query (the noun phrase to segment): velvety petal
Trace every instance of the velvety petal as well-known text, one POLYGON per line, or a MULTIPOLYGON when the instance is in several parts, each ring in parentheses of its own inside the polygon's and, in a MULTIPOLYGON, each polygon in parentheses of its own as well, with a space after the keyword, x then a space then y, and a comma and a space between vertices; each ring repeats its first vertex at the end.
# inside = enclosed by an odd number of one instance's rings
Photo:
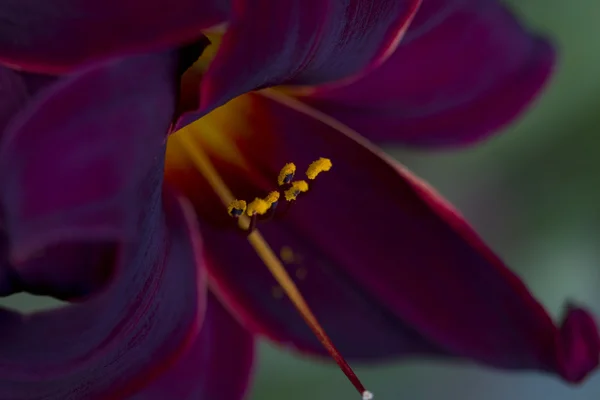
POLYGON ((2 137, 2 133, 9 121, 25 103, 27 99, 27 88, 20 75, 15 71, 5 67, 0 66, 0 138, 2 137))
MULTIPOLYGON (((42 89, 55 81, 56 78, 44 75, 32 74, 14 70, 0 66, 0 142, 4 135, 5 129, 11 119, 15 117, 21 109, 25 107, 28 101, 42 89)), ((0 212, 0 296, 4 296, 19 290, 16 284, 14 271, 12 271, 9 261, 9 247, 5 229, 5 223, 0 212)))
POLYGON ((13 279, 14 272, 12 271, 10 263, 8 257, 8 241, 4 233, 0 228, 0 296, 5 296, 13 293, 17 290, 14 286, 13 279))
POLYGON ((103 288, 112 277, 119 247, 112 242, 98 242, 94 243, 78 242, 69 243, 61 243, 46 249, 21 263, 11 263, 2 267, 5 271, 7 283, 4 291, 0 290, 0 296, 25 291, 32 294, 47 295, 66 300, 82 298, 103 288))
POLYGON ((56 78, 52 76, 40 74, 34 74, 21 71, 17 71, 0 65, 0 138, 9 122, 27 103, 35 94, 56 80, 56 78))
POLYGON ((63 73, 78 66, 105 58, 180 45, 201 37, 201 30, 226 21, 229 11, 229 0, 158 0, 142 3, 136 0, 57 0, 50 2, 43 0, 3 0, 0 6, 0 62, 35 72, 63 73))
POLYGON ((498 0, 425 0, 400 45, 389 59, 372 73, 347 86, 321 90, 317 87, 312 94, 301 97, 303 101, 340 120, 370 139, 382 142, 396 142, 421 146, 452 146, 472 143, 485 138, 521 114, 538 94, 552 72, 555 59, 554 51, 547 41, 527 31, 498 0))
POLYGON ((420 0, 387 0, 375 2, 371 0, 260 0, 233 0, 233 13, 219 50, 202 83, 200 111, 205 112, 242 93, 256 89, 283 83, 317 84, 346 78, 378 65, 398 42, 419 5, 420 0), (263 24, 256 21, 268 21, 263 24))
MULTIPOLYGON (((27 90, 25 84, 17 72, 5 67, 0 66, 0 140, 4 132, 4 129, 10 120, 26 102, 27 98, 27 90)), ((11 292, 10 275, 8 268, 8 244, 6 235, 4 231, 4 222, 0 214, 0 296, 7 294, 11 292)))
POLYGON ((145 194, 138 191, 139 185, 162 150, 173 116, 177 93, 179 60, 179 55, 175 52, 145 55, 120 60, 94 67, 62 79, 40 93, 10 125, 0 144, 0 204, 3 209, 5 226, 11 245, 12 260, 22 261, 33 253, 66 240, 75 241, 125 239, 133 236, 137 222, 137 209, 145 194))
POLYGON ((200 258, 199 240, 193 218, 172 195, 165 192, 162 203, 159 186, 158 195, 148 199, 148 212, 141 221, 142 236, 134 242, 124 245, 120 257, 121 267, 117 279, 102 293, 80 304, 69 305, 59 309, 26 315, 2 309, 0 315, 0 398, 26 400, 30 399, 67 400, 124 399, 139 391, 176 362, 190 347, 198 334, 205 305, 205 277, 200 258))
MULTIPOLYGON (((418 355, 463 357, 496 367, 515 369, 535 369, 553 372, 570 381, 578 381, 599 364, 600 340, 592 317, 581 309, 572 309, 559 329, 523 284, 485 244, 455 210, 426 185, 341 124, 288 98, 271 93, 272 99, 251 93, 217 110, 224 114, 232 106, 237 119, 210 120, 209 130, 203 131, 203 120, 174 135, 204 133, 194 138, 203 148, 237 198, 251 200, 273 189, 280 167, 293 160, 298 167, 297 180, 308 164, 319 157, 329 157, 333 163, 331 171, 318 176, 308 193, 301 195, 285 215, 257 226, 282 261, 327 332, 345 357, 373 360, 418 355), (220 146, 206 145, 219 134, 220 146)), ((222 298, 226 300, 248 327, 286 345, 321 354, 325 352, 237 227, 210 192, 205 178, 184 162, 184 156, 169 142, 167 178, 195 202, 205 240, 207 268, 222 298)))
POLYGON ((163 400, 167 399, 188 400, 241 400, 247 391, 254 358, 254 339, 225 309, 214 296, 209 294, 206 312, 203 322, 201 331, 191 348, 170 369, 142 391, 136 394, 131 400, 163 400))

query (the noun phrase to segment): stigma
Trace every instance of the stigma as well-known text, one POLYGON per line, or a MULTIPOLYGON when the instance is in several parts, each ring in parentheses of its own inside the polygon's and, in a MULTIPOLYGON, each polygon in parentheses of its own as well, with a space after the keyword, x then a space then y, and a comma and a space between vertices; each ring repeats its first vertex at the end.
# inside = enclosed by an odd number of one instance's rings
POLYGON ((373 393, 367 390, 365 390, 362 394, 362 400, 373 400, 374 398, 374 397, 373 393))

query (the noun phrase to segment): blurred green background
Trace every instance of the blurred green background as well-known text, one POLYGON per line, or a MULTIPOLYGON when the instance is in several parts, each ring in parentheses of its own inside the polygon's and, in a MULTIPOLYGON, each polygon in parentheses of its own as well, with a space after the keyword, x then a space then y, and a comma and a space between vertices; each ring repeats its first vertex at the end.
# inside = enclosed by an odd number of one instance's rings
MULTIPOLYGON (((553 38, 560 52, 560 59, 556 76, 544 94, 527 115, 507 129, 505 133, 481 146, 457 152, 418 153, 389 148, 395 157, 434 185, 461 210, 488 242, 524 280, 556 317, 566 299, 573 299, 584 303, 600 314, 600 156, 600 24, 600 0, 512 0, 509 4, 529 25, 553 38)), ((356 368, 362 380, 379 400, 600 400, 600 374, 596 374, 582 386, 570 387, 553 378, 532 373, 509 373, 483 369, 476 366, 409 361, 382 367, 356 368)), ((356 393, 337 368, 294 356, 263 342, 251 400, 324 400, 357 399, 356 393)))

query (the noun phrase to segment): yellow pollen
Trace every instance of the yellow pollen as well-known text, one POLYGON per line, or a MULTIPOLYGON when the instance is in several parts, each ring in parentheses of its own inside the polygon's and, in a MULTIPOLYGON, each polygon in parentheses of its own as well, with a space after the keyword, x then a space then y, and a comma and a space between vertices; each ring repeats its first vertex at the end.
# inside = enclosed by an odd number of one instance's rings
POLYGON ((280 250, 280 257, 285 263, 290 264, 294 262, 294 254, 292 249, 288 246, 283 246, 280 250))
POLYGON ((297 199, 297 197, 300 193, 308 191, 308 184, 306 181, 300 180, 302 181, 296 181, 292 182, 292 186, 287 190, 284 193, 285 197, 287 201, 293 201, 297 199))
POLYGON ((290 183, 293 178, 296 171, 296 167, 294 163, 288 163, 284 165, 284 166, 281 170, 278 177, 278 182, 279 186, 281 186, 285 184, 290 183))
POLYGON ((238 200, 236 199, 229 203, 228 208, 227 206, 228 214, 233 217, 238 217, 243 214, 247 207, 246 201, 242 200, 238 200))
POLYGON ((264 200, 259 198, 256 198, 255 200, 248 204, 247 209, 246 211, 248 216, 253 216, 256 214, 263 215, 270 209, 271 205, 271 204, 264 200))
POLYGON ((264 201, 265 201, 270 205, 271 205, 279 200, 280 196, 280 193, 277 191, 272 191, 265 197, 264 201))
POLYGON ((324 158, 322 157, 317 160, 311 163, 307 169, 306 174, 307 178, 311 180, 315 179, 319 173, 329 171, 332 167, 332 163, 330 159, 324 158))

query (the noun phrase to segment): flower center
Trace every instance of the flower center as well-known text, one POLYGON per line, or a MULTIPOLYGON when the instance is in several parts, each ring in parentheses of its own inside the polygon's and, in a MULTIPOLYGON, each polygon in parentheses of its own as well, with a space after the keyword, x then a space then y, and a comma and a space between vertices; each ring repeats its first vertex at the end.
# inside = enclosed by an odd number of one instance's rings
MULTIPOLYGON (((169 140, 177 143, 180 148, 185 150, 189 159, 208 182, 223 204, 223 212, 227 212, 232 217, 237 218, 239 227, 247 236, 247 240, 283 290, 312 331, 354 386, 361 395, 363 400, 373 399, 372 393, 367 391, 350 366, 336 348, 333 343, 312 312, 298 288, 273 250, 256 227, 259 216, 271 216, 276 210, 280 198, 283 194, 289 206, 296 200, 300 194, 308 191, 309 187, 307 182, 302 180, 293 181, 297 166, 291 163, 285 165, 281 171, 278 181, 279 190, 268 194, 263 198, 257 198, 248 204, 245 200, 236 200, 234 196, 221 177, 205 152, 189 135, 175 133, 169 140)), ((331 161, 323 157, 309 165, 306 172, 307 178, 312 181, 322 172, 327 171, 332 167, 331 161)))

